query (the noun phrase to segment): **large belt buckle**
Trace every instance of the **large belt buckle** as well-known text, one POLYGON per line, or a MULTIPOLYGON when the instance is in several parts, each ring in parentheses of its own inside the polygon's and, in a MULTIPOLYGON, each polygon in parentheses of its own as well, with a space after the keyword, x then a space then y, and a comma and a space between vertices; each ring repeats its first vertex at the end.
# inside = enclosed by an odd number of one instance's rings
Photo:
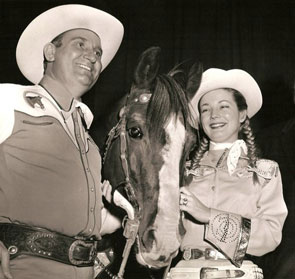
POLYGON ((71 245, 69 249, 69 251, 68 255, 70 263, 77 266, 82 265, 93 263, 94 265, 94 261, 97 253, 96 247, 94 243, 86 243, 85 241, 81 240, 75 240, 71 245), (80 245, 87 248, 91 248, 88 260, 78 260, 74 259, 74 256, 73 256, 75 248, 79 245, 80 245))
POLYGON ((192 255, 192 252, 190 248, 186 248, 183 253, 183 259, 186 260, 190 260, 192 255))

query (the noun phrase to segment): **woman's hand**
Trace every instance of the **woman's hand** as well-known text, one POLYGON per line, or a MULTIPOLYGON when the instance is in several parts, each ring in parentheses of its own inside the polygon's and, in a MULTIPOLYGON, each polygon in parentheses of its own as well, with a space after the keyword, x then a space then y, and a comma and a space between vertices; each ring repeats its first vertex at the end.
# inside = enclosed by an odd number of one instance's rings
POLYGON ((10 257, 9 253, 7 249, 1 241, 0 242, 0 260, 1 264, 0 271, 0 279, 11 279, 13 278, 10 272, 10 267, 9 269, 10 261, 10 257))
POLYGON ((180 210, 184 211, 188 213, 198 221, 202 223, 209 223, 210 213, 210 209, 206 206, 190 191, 189 191, 187 187, 181 187, 180 190, 180 210))

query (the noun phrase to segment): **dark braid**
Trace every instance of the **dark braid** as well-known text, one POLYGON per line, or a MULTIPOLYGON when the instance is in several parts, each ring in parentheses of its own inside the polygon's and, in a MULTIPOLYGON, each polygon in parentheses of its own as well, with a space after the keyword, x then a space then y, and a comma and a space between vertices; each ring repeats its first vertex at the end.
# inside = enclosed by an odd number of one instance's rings
POLYGON ((195 153, 192 158, 191 163, 190 169, 197 169, 195 168, 199 167, 200 162, 205 152, 208 150, 209 146, 209 139, 208 141, 207 137, 203 136, 200 143, 199 147, 196 149, 195 153))
MULTIPOLYGON (((245 121, 241 127, 240 133, 246 144, 248 149, 248 153, 247 155, 249 159, 249 165, 253 168, 257 167, 256 166, 256 163, 259 158, 257 154, 258 154, 258 151, 256 147, 254 134, 253 133, 248 116, 247 117, 245 121)), ((258 176, 256 172, 253 172, 253 180, 254 184, 259 184, 259 181, 258 176)))
POLYGON ((255 138, 251 127, 249 118, 247 117, 245 121, 241 127, 241 129, 240 133, 242 137, 246 143, 248 150, 249 164, 251 167, 255 167, 256 165, 256 161, 259 159, 257 155, 257 150, 255 142, 255 138))

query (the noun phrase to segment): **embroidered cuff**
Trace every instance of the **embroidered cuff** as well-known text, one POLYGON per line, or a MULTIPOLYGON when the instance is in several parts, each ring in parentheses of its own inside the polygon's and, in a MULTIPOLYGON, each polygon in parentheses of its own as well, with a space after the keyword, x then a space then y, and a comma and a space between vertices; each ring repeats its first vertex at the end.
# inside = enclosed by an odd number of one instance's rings
POLYGON ((230 213, 213 209, 211 209, 211 214, 209 224, 206 225, 205 236, 205 240, 214 246, 226 256, 235 266, 240 267, 242 263, 247 250, 248 245, 250 236, 251 220, 243 217, 237 214, 230 213))

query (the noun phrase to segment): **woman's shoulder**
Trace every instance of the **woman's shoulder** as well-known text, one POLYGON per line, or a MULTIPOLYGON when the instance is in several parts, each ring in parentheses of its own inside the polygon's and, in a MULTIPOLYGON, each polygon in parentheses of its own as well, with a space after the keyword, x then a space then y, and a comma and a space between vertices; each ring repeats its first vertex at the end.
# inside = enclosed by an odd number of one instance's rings
POLYGON ((279 170, 279 166, 278 163, 272 160, 262 158, 256 161, 256 167, 252 168, 251 169, 251 170, 256 172, 259 176, 261 176, 266 179, 270 179, 274 176, 277 176, 279 170))

